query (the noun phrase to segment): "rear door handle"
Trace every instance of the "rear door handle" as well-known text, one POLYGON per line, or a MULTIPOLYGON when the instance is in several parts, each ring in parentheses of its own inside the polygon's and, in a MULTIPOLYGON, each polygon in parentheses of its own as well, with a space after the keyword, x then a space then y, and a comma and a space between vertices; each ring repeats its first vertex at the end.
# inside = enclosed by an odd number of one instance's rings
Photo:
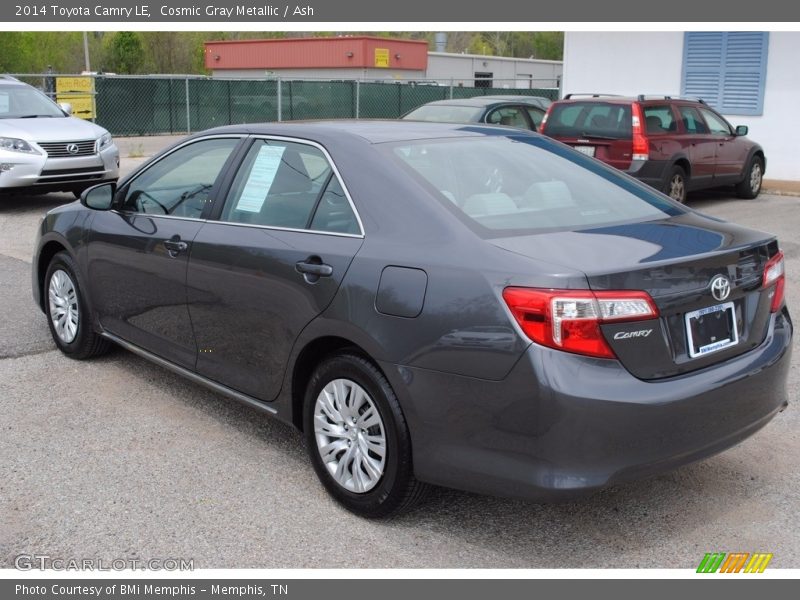
POLYGON ((333 272, 333 268, 329 264, 302 261, 296 263, 297 271, 304 274, 319 277, 324 277, 331 276, 333 272))
POLYGON ((182 252, 185 252, 188 248, 188 243, 185 242, 178 239, 172 239, 168 240, 164 240, 163 244, 168 251, 171 257, 175 257, 182 252))

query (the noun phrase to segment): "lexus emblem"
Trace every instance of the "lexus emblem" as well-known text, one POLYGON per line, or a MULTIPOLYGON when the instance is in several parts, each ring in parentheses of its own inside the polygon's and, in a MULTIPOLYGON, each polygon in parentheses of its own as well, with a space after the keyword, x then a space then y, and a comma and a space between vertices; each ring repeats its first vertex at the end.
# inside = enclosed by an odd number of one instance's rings
POLYGON ((713 297, 719 301, 723 301, 727 299, 730 293, 731 285, 727 277, 719 275, 711 279, 710 288, 713 297))
POLYGON ((69 153, 74 155, 78 153, 79 149, 78 145, 74 143, 71 143, 66 145, 66 149, 69 153))

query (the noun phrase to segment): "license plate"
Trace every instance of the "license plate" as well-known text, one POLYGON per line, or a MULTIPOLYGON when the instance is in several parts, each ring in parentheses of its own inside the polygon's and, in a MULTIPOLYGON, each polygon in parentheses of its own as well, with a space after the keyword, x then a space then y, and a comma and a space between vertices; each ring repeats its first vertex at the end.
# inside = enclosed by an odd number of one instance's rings
POLYGON ((735 315, 735 310, 733 302, 729 302, 704 308, 685 314, 685 320, 687 335, 689 356, 693 358, 706 355, 734 345, 738 342, 738 334, 735 315))
POLYGON ((593 157, 595 156, 595 146, 574 146, 574 149, 588 156, 593 157))

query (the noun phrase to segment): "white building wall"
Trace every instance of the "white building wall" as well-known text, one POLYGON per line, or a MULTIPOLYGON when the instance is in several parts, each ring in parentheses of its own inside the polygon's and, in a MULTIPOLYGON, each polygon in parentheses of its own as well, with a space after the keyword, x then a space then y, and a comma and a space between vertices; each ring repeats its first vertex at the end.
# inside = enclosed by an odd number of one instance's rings
MULTIPOLYGON (((683 53, 683 32, 567 32, 565 36, 563 85, 563 93, 600 92, 626 95, 647 94, 680 94, 683 53)), ((724 115, 734 125, 747 125, 750 129, 749 137, 763 146, 767 159, 767 179, 800 181, 800 155, 795 138, 791 133, 793 125, 797 123, 800 106, 800 69, 797 64, 800 53, 800 32, 770 32, 763 114, 759 116, 724 115)))

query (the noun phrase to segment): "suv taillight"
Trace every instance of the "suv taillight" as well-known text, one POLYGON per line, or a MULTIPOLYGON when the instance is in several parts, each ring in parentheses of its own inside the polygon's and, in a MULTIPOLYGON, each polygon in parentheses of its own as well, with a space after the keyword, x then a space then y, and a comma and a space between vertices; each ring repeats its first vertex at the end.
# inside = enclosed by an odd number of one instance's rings
POLYGON ((632 106, 632 160, 648 160, 649 156, 649 142, 643 127, 644 121, 643 115, 641 107, 638 103, 634 102, 632 106))
POLYGON ((523 331, 534 342, 556 349, 589 356, 605 358, 615 358, 615 354, 608 344, 600 328, 601 323, 645 320, 658 317, 658 311, 650 295, 643 291, 609 291, 567 290, 510 287, 503 290, 503 298, 523 331))
POLYGON ((548 108, 543 117, 539 127, 539 132, 544 134, 544 130, 549 117, 552 111, 553 105, 552 103, 548 108))
POLYGON ((771 302, 771 312, 777 312, 783 304, 784 300, 785 277, 784 260, 783 252, 779 251, 776 255, 771 258, 767 263, 764 270, 762 284, 762 288, 766 288, 774 284, 775 286, 771 302))

